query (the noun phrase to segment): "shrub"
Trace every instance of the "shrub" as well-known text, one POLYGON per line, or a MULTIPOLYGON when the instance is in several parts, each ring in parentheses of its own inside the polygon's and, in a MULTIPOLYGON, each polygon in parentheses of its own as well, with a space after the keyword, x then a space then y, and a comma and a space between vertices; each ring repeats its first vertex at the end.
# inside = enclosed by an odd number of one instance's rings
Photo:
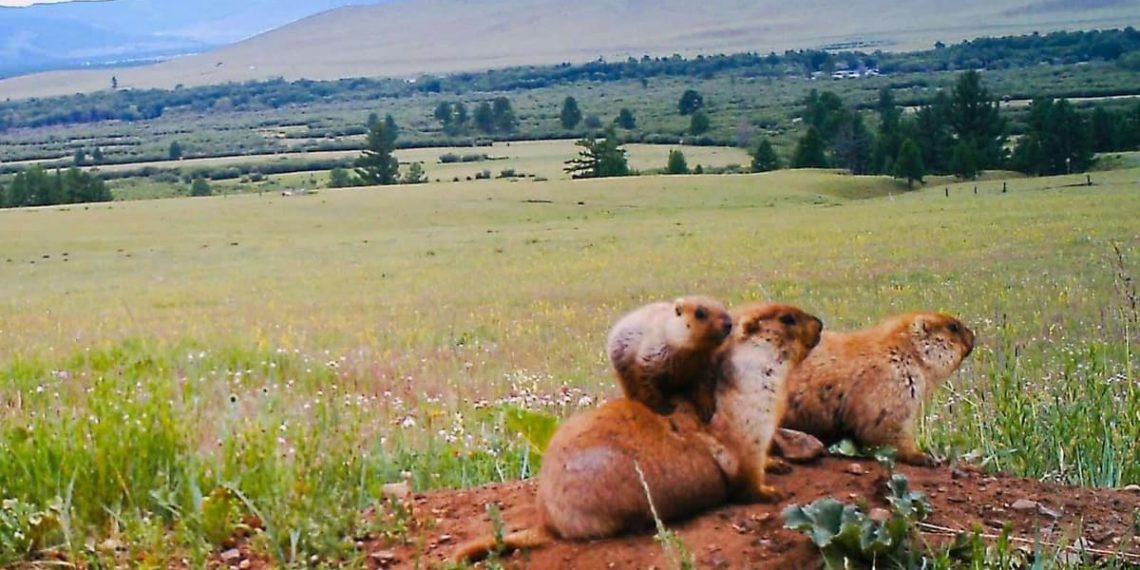
POLYGON ((204 178, 196 178, 191 185, 190 191, 190 195, 198 197, 203 196, 208 196, 212 194, 212 189, 208 181, 204 178))
POLYGON ((830 497, 818 500, 806 506, 791 505, 782 512, 786 528, 802 531, 809 536, 822 553, 826 566, 830 568, 845 568, 854 563, 894 562, 890 567, 915 567, 914 561, 927 555, 915 541, 917 525, 928 517, 931 511, 931 506, 923 493, 910 490, 908 478, 901 474, 895 474, 889 479, 886 499, 892 508, 888 518, 871 517, 858 506, 844 503, 830 497))

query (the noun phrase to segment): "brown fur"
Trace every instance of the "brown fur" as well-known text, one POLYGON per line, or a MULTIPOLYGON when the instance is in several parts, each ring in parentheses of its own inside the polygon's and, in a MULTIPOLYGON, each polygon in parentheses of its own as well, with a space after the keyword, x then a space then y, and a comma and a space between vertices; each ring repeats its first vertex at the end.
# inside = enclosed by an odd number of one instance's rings
POLYGON ((710 419, 715 410, 715 387, 711 364, 714 354, 731 330, 732 320, 721 301, 703 296, 680 297, 672 303, 660 302, 646 305, 623 316, 613 327, 608 335, 607 351, 624 395, 630 399, 641 402, 658 413, 667 414, 672 412, 678 396, 694 404, 702 421, 710 419))
POLYGON ((765 485, 765 472, 770 468, 768 452, 783 415, 786 399, 786 379, 791 370, 804 359, 820 339, 822 321, 793 306, 777 304, 756 304, 735 312, 735 331, 717 356, 717 412, 710 425, 710 431, 739 462, 739 473, 734 482, 734 494, 741 500, 777 500, 780 494, 772 487, 765 485))
POLYGON ((829 443, 850 436, 863 446, 891 446, 897 449, 899 461, 927 466, 934 461, 918 449, 913 426, 924 404, 941 383, 953 373, 974 348, 974 334, 963 324, 952 316, 936 313, 911 313, 891 318, 872 328, 847 333, 827 332, 807 359, 793 371, 788 380, 789 391, 788 406, 783 422, 784 427, 809 433, 829 443))
MULTIPOLYGON (((653 526, 647 487, 657 514, 663 521, 677 520, 726 502, 734 490, 750 496, 749 489, 763 486, 763 452, 755 450, 768 444, 745 437, 731 437, 719 430, 739 429, 741 422, 762 417, 762 413, 741 413, 751 405, 750 401, 734 402, 734 398, 750 399, 755 392, 744 389, 749 383, 782 384, 783 376, 819 339, 818 319, 786 306, 765 305, 742 313, 742 321, 752 333, 738 333, 717 361, 732 362, 736 349, 748 354, 775 354, 787 363, 773 363, 772 375, 760 378, 736 369, 727 375, 734 387, 717 393, 723 400, 710 424, 704 425, 692 405, 682 400, 671 415, 660 415, 641 403, 630 399, 616 400, 570 418, 556 432, 545 455, 538 483, 537 504, 538 526, 504 536, 504 550, 534 547, 555 539, 585 539, 605 537, 653 526), (802 319, 799 324, 789 325, 778 320, 792 311, 802 319), (753 462, 746 470, 736 454, 753 462), (761 350, 771 342, 771 350, 761 350)), ((452 558, 458 562, 485 557, 496 545, 494 538, 481 538, 460 546, 452 558)), ((766 423, 779 423, 777 417, 766 423)))

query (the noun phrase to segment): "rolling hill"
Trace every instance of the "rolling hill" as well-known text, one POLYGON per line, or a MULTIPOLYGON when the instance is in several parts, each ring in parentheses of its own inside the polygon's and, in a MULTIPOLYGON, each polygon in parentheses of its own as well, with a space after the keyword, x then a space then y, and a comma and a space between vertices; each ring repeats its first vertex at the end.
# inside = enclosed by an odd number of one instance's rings
POLYGON ((0 77, 44 69, 111 65, 125 62, 157 59, 203 51, 242 40, 315 14, 346 5, 376 3, 377 0, 248 0, 240 3, 227 0, 196 0, 192 2, 172 2, 161 0, 79 0, 52 4, 42 4, 19 8, 0 7, 0 77))
MULTIPOLYGON (((707 0, 698 4, 682 0, 584 0, 571 5, 555 0, 397 0, 377 5, 344 7, 325 12, 208 53, 115 72, 122 87, 175 87, 279 77, 325 79, 359 76, 408 76, 522 65, 661 55, 776 50, 833 46, 891 50, 926 48, 938 40, 948 42, 981 36, 1070 29, 1121 27, 1140 23, 1140 0, 963 0, 950 9, 939 0, 898 3, 881 0, 854 0, 841 4, 823 0, 707 0)), ((52 72, 0 81, 0 97, 30 97, 98 90, 108 87, 110 71, 52 72)))

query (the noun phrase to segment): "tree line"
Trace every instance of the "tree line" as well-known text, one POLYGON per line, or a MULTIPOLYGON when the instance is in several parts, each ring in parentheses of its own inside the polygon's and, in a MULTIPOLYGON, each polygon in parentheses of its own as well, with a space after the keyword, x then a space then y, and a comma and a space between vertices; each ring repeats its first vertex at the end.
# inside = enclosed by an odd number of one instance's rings
POLYGON ((15 175, 8 185, 0 184, 0 207, 7 208, 110 201, 112 197, 109 190, 100 178, 74 167, 63 171, 57 169, 51 174, 39 166, 32 166, 15 175))
POLYGON ((433 115, 441 124, 446 134, 453 135, 467 134, 472 127, 484 134, 511 133, 517 130, 519 122, 508 98, 503 96, 499 96, 490 101, 482 101, 469 113, 464 102, 446 101, 440 102, 435 109, 433 115))
POLYGON ((289 82, 281 79, 175 89, 115 89, 89 94, 0 102, 0 133, 6 129, 115 120, 133 121, 157 118, 173 108, 197 112, 258 110, 319 101, 354 101, 406 96, 415 93, 455 93, 523 90, 584 81, 648 80, 659 76, 705 78, 731 71, 749 75, 777 77, 829 70, 837 66, 878 68, 885 73, 1024 67, 1045 63, 1074 63, 1096 60, 1116 62, 1124 68, 1140 71, 1140 32, 1130 27, 1120 30, 1061 32, 977 39, 916 52, 898 53, 816 50, 789 50, 779 54, 744 53, 686 58, 680 56, 631 58, 615 62, 601 60, 579 65, 530 66, 435 77, 423 77, 415 81, 358 78, 329 81, 298 80, 289 82))
MULTIPOLYGON (((856 174, 887 174, 906 179, 909 185, 922 181, 927 174, 951 174, 969 180, 985 170, 1008 168, 1035 175, 1049 175, 1086 171, 1093 163, 1094 153, 1136 149, 1140 144, 1140 103, 1128 110, 1113 111, 1099 105, 1091 112, 1079 112, 1067 100, 1037 99, 1030 104, 1026 129, 1010 150, 1010 131, 1006 117, 976 71, 963 72, 950 92, 940 91, 932 101, 906 116, 888 87, 881 90, 874 112, 878 115, 878 130, 869 129, 862 113, 849 107, 833 92, 812 90, 804 100, 800 118, 807 129, 796 145, 789 164, 794 168, 823 167, 844 168, 856 174)), ((762 140, 753 152, 755 170, 771 170, 780 164, 769 142, 762 140)))

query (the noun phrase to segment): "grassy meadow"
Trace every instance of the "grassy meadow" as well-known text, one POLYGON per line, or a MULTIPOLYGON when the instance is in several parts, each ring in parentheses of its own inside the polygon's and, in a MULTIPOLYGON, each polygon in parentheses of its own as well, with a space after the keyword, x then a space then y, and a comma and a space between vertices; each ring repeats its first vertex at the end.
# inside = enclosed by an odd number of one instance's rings
POLYGON ((526 443, 508 425, 512 411, 521 409, 563 416, 618 394, 602 349, 607 328, 622 312, 646 302, 699 291, 735 304, 769 298, 801 305, 837 329, 865 326, 891 313, 921 308, 952 312, 974 327, 981 345, 929 408, 921 441, 939 455, 970 458, 992 468, 1064 483, 1110 486, 1140 483, 1140 392, 1135 388, 1137 301, 1133 277, 1140 272, 1140 169, 1093 173, 1094 187, 1082 186, 1084 176, 1008 180, 1008 194, 999 181, 938 184, 908 194, 896 180, 819 171, 785 171, 756 175, 646 177, 584 181, 513 182, 500 180, 338 190, 293 197, 265 194, 0 211, 0 496, 0 565, 51 553, 100 566, 197 567, 250 525, 264 528, 253 537, 255 548, 283 565, 318 567, 358 563, 363 540, 421 540, 401 510, 382 501, 381 485, 407 478, 420 490, 530 477, 538 466, 526 443))

